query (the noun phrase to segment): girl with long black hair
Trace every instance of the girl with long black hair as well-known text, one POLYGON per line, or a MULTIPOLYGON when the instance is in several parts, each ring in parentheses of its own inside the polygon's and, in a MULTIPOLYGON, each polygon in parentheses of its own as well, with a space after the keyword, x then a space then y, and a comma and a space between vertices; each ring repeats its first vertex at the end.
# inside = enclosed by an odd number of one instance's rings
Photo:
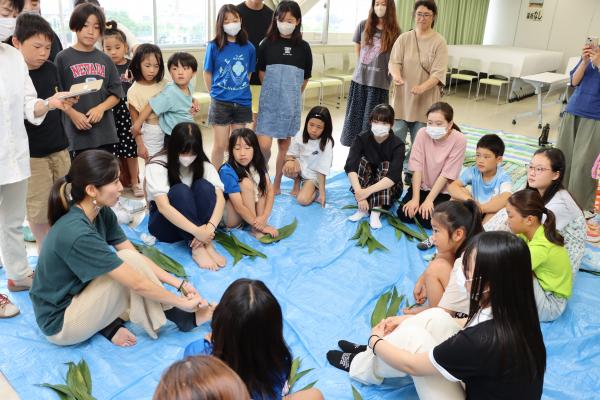
POLYGON ((226 265, 226 259, 216 251, 212 243, 216 228, 221 220, 225 203, 223 195, 223 185, 215 168, 209 161, 203 149, 201 131, 196 123, 177 123, 172 132, 167 149, 159 153, 151 159, 146 167, 146 189, 150 212, 148 226, 149 232, 161 241, 170 243, 186 240, 191 248, 194 261, 202 268, 216 271, 226 265))
POLYGON ((83 342, 98 332, 117 346, 128 347, 136 344, 136 336, 125 327, 121 316, 127 313, 131 322, 142 327, 154 339, 160 327, 169 319, 176 323, 180 330, 187 331, 211 318, 212 309, 191 285, 167 273, 149 259, 137 252, 120 227, 111 208, 117 202, 123 188, 119 180, 118 160, 111 154, 101 150, 89 150, 78 155, 73 162, 67 176, 56 181, 50 195, 48 216, 51 228, 41 249, 30 295, 38 325, 49 341, 58 345, 69 345, 83 342), (163 288, 165 283, 186 293, 186 296, 180 296, 163 288))
POLYGON ((194 342, 186 347, 184 356, 203 354, 211 354, 223 361, 236 372, 245 383, 253 400, 281 399, 292 400, 323 400, 319 389, 310 389, 287 395, 287 380, 291 371, 292 357, 283 336, 283 315, 278 301, 262 281, 246 279, 238 279, 227 288, 215 310, 212 325, 212 333, 204 340, 194 342))
POLYGON ((333 365, 350 372, 352 378, 366 384, 381 384, 384 378, 412 375, 420 399, 465 399, 477 399, 496 398, 541 399, 546 364, 546 352, 540 327, 531 277, 531 260, 528 248, 524 241, 509 232, 485 232, 476 236, 466 248, 461 271, 461 283, 470 297, 470 310, 464 329, 442 309, 431 309, 414 316, 389 317, 373 328, 367 347, 344 341, 338 342, 345 352, 329 351, 328 358, 333 365))

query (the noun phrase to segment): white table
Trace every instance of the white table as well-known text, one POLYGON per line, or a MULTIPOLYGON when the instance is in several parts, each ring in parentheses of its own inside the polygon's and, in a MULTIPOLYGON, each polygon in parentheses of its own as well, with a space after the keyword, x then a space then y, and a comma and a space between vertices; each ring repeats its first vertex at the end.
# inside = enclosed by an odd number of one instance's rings
POLYGON ((536 111, 533 111, 521 113, 514 116, 512 123, 515 125, 518 119, 530 116, 538 115, 538 129, 541 129, 543 125, 543 108, 557 103, 556 102, 544 103, 542 97, 542 90, 546 87, 550 87, 546 96, 555 90, 557 86, 562 87, 566 85, 570 80, 570 76, 565 74, 561 74, 549 72, 545 72, 537 74, 522 76, 521 79, 534 87, 537 98, 537 107, 536 111))

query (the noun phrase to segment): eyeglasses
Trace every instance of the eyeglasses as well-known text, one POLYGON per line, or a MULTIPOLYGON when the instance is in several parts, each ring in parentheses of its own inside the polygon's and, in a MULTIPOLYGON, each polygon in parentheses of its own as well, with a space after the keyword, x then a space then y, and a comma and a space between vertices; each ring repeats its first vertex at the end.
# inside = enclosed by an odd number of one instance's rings
POLYGON ((429 18, 433 16, 433 14, 431 13, 417 13, 415 14, 417 18, 429 18))
POLYGON ((528 168, 529 172, 535 172, 535 174, 540 174, 546 171, 552 170, 550 169, 552 168, 537 167, 529 165, 528 168))

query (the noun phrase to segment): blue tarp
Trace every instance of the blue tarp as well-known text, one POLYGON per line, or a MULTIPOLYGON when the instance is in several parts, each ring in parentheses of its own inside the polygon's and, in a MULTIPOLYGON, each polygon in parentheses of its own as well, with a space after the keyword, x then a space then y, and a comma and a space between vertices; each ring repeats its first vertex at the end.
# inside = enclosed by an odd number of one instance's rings
MULTIPOLYGON (((191 276, 191 280, 205 298, 217 302, 227 286, 237 278, 246 277, 263 280, 273 292, 281 304, 285 320, 285 336, 293 354, 302 358, 302 369, 315 368, 298 383, 298 388, 315 380, 327 399, 352 399, 351 382, 347 374, 328 365, 325 355, 341 338, 364 343, 370 334, 370 316, 378 297, 395 284, 401 294, 411 295, 414 281, 427 265, 422 253, 404 237, 398 242, 391 227, 384 221, 384 227, 373 235, 390 250, 369 255, 366 248, 355 247, 355 241, 349 241, 357 226, 345 219, 353 211, 341 209, 353 201, 345 175, 339 174, 328 180, 328 203, 324 210, 317 203, 305 208, 297 205, 294 198, 286 194, 277 197, 271 221, 276 227, 288 224, 297 216, 299 223, 293 236, 277 244, 263 245, 246 232, 234 231, 237 237, 268 255, 268 260, 243 258, 235 267, 229 265, 219 272, 210 272, 197 268, 184 244, 157 244, 159 249, 180 261, 191 276)), ((0 368, 23 399, 56 399, 52 391, 34 386, 39 383, 62 383, 66 370, 64 363, 85 358, 91 369, 94 387, 93 394, 99 399, 150 399, 164 369, 181 357, 187 344, 204 336, 208 331, 207 324, 188 333, 180 333, 171 322, 160 330, 158 340, 151 340, 141 329, 131 326, 132 331, 138 335, 138 345, 128 349, 117 348, 100 336, 79 345, 61 348, 48 343, 37 327, 27 293, 10 294, 22 311, 20 316, 7 320, 0 320, 0 368)), ((600 278, 581 272, 577 277, 573 296, 564 315, 556 322, 542 325, 548 353, 548 366, 545 379, 544 399, 596 399, 600 390, 600 278)), ((410 378, 393 380, 384 386, 369 387, 353 383, 365 399, 417 399, 410 378)), ((126 227, 126 233, 134 239, 147 230, 144 221, 135 231, 126 227)), ((6 280, 4 270, 0 269, 1 292, 6 293, 6 280)), ((587 259, 597 259, 598 253, 588 253, 587 259)), ((286 181, 283 186, 284 192, 289 192, 290 184, 286 181)))

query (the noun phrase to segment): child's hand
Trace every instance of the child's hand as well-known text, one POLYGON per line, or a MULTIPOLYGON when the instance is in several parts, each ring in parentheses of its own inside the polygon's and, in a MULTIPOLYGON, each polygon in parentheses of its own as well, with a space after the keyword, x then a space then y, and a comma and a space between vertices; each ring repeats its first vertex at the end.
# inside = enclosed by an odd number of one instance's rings
POLYGON ((369 205, 367 200, 361 200, 363 201, 358 201, 357 204, 359 210, 364 212, 368 212, 369 210, 369 205))
POLYGON ((358 202, 365 200, 371 195, 370 191, 368 189, 360 188, 362 189, 355 190, 355 198, 357 201, 358 202))
POLYGON ((206 225, 199 226, 194 233, 195 238, 200 242, 203 244, 211 243, 210 242, 214 237, 214 231, 208 224, 204 224, 206 225))
POLYGON ((99 106, 94 107, 87 112, 86 115, 88 118, 89 123, 94 124, 98 123, 100 122, 102 118, 104 113, 104 109, 99 105, 99 106))
POLYGON ((73 110, 70 111, 69 116, 71 120, 77 129, 82 130, 88 130, 92 128, 92 126, 89 122, 87 117, 82 113, 73 109, 73 110))
POLYGON ((325 190, 321 190, 319 191, 319 195, 317 199, 317 200, 321 205, 324 209, 326 201, 326 197, 325 190))
POLYGON ((423 219, 427 219, 426 220, 431 218, 433 212, 434 206, 433 202, 429 200, 425 200, 421 205, 419 208, 419 211, 423 219))
POLYGON ((194 98, 192 101, 192 106, 189 111, 191 115, 193 115, 197 114, 200 110, 200 105, 196 99, 194 98))
POLYGON ((265 216, 257 216, 253 224, 254 228, 262 232, 264 232, 264 230, 267 225, 267 217, 265 216))
POLYGON ((278 235, 279 234, 277 229, 273 227, 267 225, 262 231, 264 233, 273 237, 277 237, 278 235))
POLYGON ((146 147, 143 143, 138 143, 137 148, 137 155, 147 161, 149 157, 148 151, 146 147))
POLYGON ((137 138, 137 137, 142 135, 141 129, 142 127, 140 123, 134 122, 136 123, 132 124, 131 131, 132 135, 137 138))
POLYGON ((403 205, 402 210, 406 216, 407 215, 409 218, 413 218, 416 214, 419 208, 419 204, 418 200, 412 199, 408 202, 403 205))
POLYGON ((293 179, 297 177, 300 172, 300 166, 298 161, 294 159, 295 160, 289 161, 284 162, 283 172, 286 177, 293 179))
POLYGON ((415 300, 417 304, 423 304, 427 298, 426 289, 426 287, 424 281, 418 280, 414 287, 413 294, 415 300))

